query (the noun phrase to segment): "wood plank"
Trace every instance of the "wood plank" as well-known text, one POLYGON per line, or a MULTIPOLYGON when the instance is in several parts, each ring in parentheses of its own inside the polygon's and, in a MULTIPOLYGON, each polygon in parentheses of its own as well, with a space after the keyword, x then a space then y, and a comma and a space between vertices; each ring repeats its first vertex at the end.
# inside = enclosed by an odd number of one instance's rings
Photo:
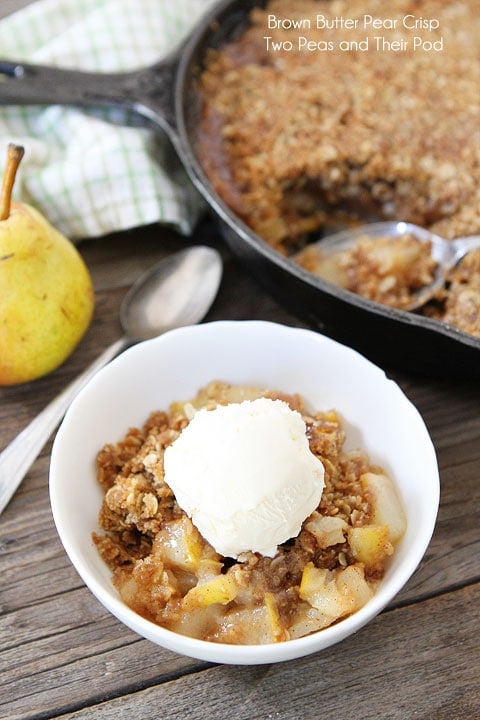
MULTIPOLYGON (((139 650, 136 645, 145 643, 108 614, 100 604, 82 584, 66 557, 60 556, 52 548, 60 549, 58 539, 45 540, 41 538, 35 541, 27 534, 18 544, 11 556, 12 561, 7 573, 7 584, 1 595, 9 605, 0 616, 0 636, 2 640, 0 664, 5 670, 0 676, 0 697, 2 687, 14 687, 20 709, 25 693, 34 693, 43 706, 47 697, 53 702, 62 702, 63 692, 61 681, 65 666, 69 668, 69 697, 73 703, 81 703, 89 697, 94 702, 98 690, 96 678, 106 664, 115 662, 115 666, 121 669, 121 677, 128 675, 128 671, 116 657, 120 655, 128 666, 141 661, 129 658, 132 652, 135 659, 138 652, 146 653, 149 658, 148 667, 153 662, 156 671, 145 670, 144 680, 158 679, 159 666, 164 673, 164 659, 172 654, 146 643, 148 650, 139 650), (92 689, 93 695, 86 694, 85 685, 92 689), (151 661, 150 653, 155 654, 156 662, 151 661), (116 656, 114 661, 110 657, 112 653, 116 656)), ((392 605, 404 605, 416 598, 438 593, 450 584, 454 586, 466 583, 469 573, 478 575, 478 562, 462 562, 463 547, 449 553, 441 553, 426 561, 392 605)), ((109 679, 109 692, 115 691, 119 677, 109 679)), ((435 625, 428 612, 430 630, 435 625)), ((469 552, 469 560, 479 555, 469 552)), ((181 672, 190 664, 185 666, 182 659, 181 672)))
POLYGON ((441 502, 435 530, 431 542, 422 562, 411 580, 397 598, 397 602, 412 601, 435 593, 435 588, 450 589, 464 582, 472 582, 480 579, 480 566, 478 562, 480 547, 480 539, 478 531, 478 514, 476 509, 480 502, 480 485, 478 481, 478 470, 480 459, 479 444, 476 440, 464 444, 462 450, 464 454, 461 465, 452 458, 458 458, 458 449, 442 452, 445 463, 441 473, 441 502))
MULTIPOLYGON (((50 628, 44 635, 32 641, 21 643, 2 654, 2 662, 8 663, 8 669, 0 683, 0 717, 9 718, 55 717, 62 712, 63 706, 96 704, 99 698, 111 697, 140 688, 161 683, 165 680, 198 670, 206 665, 164 650, 146 640, 142 640, 108 616, 50 635, 50 628)), ((46 623, 55 622, 47 614, 46 623)), ((63 606, 59 602, 58 611, 63 606)))
MULTIPOLYGON (((73 711, 70 685, 63 706, 55 711, 62 712, 62 720, 114 720, 120 716, 135 720, 203 720, 207 717, 211 720, 270 720, 277 718, 284 720, 312 720, 317 717, 363 720, 403 720, 414 717, 424 720, 461 720, 480 717, 480 697, 478 685, 478 665, 480 661, 480 637, 478 633, 478 614, 470 611, 480 605, 480 584, 426 602, 384 613, 354 636, 335 646, 310 657, 277 665, 241 667, 235 666, 216 666, 157 685, 73 711)), ((12 720, 23 718, 23 714, 13 714, 12 720)))
POLYGON ((116 288, 129 286, 138 276, 164 257, 188 245, 202 242, 207 228, 202 222, 192 237, 186 238, 161 225, 152 225, 141 228, 140 245, 138 228, 108 235, 100 238, 93 238, 81 241, 77 244, 77 248, 87 264, 91 272, 95 290, 100 291, 116 288))

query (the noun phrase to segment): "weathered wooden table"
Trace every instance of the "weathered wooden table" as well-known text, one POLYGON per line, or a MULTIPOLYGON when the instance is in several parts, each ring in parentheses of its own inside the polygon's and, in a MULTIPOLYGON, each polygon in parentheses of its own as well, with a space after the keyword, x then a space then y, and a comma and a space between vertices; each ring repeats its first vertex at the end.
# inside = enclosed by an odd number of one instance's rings
MULTIPOLYGON (((60 544, 52 519, 48 495, 49 441, 0 519, 0 719, 53 718, 101 720, 114 717, 150 720, 226 720, 292 720, 322 718, 366 720, 447 720, 480 718, 480 495, 480 384, 432 380, 394 371, 390 373, 422 413, 437 450, 442 484, 441 505, 434 537, 420 567, 397 598, 377 619, 346 641, 314 656, 274 666, 216 666, 176 655, 138 637, 108 614, 82 583, 60 544)), ((197 240, 220 247, 226 264, 221 291, 207 319, 263 319, 303 325, 267 295, 237 263, 208 223, 202 224, 196 237, 189 241, 159 227, 148 227, 81 243, 80 248, 95 280, 96 310, 93 323, 79 347, 60 370, 34 383, 0 390, 0 449, 6 446, 35 415, 108 344, 120 335, 118 312, 123 295, 140 271, 170 252, 197 240)), ((28 3, 23 0, 2 0, 0 16, 28 3)))

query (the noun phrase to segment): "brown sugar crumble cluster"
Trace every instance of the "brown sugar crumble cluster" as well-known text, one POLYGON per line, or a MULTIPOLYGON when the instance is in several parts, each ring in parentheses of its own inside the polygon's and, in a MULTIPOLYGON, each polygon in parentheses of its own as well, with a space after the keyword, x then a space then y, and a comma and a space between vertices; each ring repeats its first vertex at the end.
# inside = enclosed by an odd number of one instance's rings
MULTIPOLYGON (((476 0, 448 3, 443 0, 392 0, 388 5, 378 0, 271 0, 264 9, 256 8, 251 12, 249 27, 236 39, 217 52, 212 50, 201 78, 204 105, 197 150, 206 173, 219 195, 257 234, 282 253, 291 255, 303 247, 309 235, 326 226, 376 219, 394 219, 416 223, 450 239, 480 232, 480 16, 476 0), (438 20, 438 27, 427 30, 429 41, 443 41, 442 50, 413 49, 413 31, 402 26, 405 15, 438 20), (268 15, 300 21, 310 20, 310 30, 268 27, 268 15), (367 14, 396 21, 395 29, 366 30, 361 19, 367 14), (301 51, 294 43, 302 32, 310 41, 335 43, 333 50, 301 51), (357 29, 336 25, 332 30, 315 26, 318 14, 331 24, 337 18, 358 19, 357 29), (406 41, 400 52, 379 50, 373 43, 374 36, 383 36, 393 42, 406 41), (369 51, 339 51, 340 41, 360 41, 370 35, 369 51), (273 43, 291 42, 294 50, 273 50, 273 43), (272 37, 269 47, 264 37, 272 37)), ((465 314, 463 303, 458 312, 439 312, 437 317, 456 324, 465 314)), ((460 327, 470 333, 471 323, 460 327)), ((454 292, 450 303, 459 300, 454 292)), ((476 293, 474 281, 469 292, 476 293)))
POLYGON ((360 451, 346 452, 343 447, 345 438, 340 419, 335 411, 308 413, 301 397, 214 381, 204 388, 191 401, 172 404, 168 412, 154 412, 142 428, 131 429, 120 442, 105 446, 98 455, 98 479, 105 493, 98 520, 104 534, 94 533, 93 538, 101 556, 113 571, 113 581, 125 603, 141 615, 173 631, 210 641, 238 644, 260 644, 296 638, 322 629, 359 609, 373 596, 396 544, 405 531, 405 518, 393 482, 360 451), (177 503, 163 476, 163 453, 187 424, 196 410, 259 397, 285 400, 304 417, 311 451, 322 460, 325 470, 325 487, 319 507, 306 519, 298 536, 278 547, 277 554, 272 558, 245 552, 241 562, 220 556, 203 538, 177 503))

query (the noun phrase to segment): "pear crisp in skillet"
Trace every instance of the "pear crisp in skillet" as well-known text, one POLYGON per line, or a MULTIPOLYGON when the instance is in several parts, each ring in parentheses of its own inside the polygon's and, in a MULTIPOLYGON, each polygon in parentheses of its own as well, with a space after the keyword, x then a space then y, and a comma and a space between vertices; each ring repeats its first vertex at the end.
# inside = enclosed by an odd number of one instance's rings
MULTIPOLYGON (((219 50, 212 50, 200 79, 204 101, 196 152, 219 197, 258 235, 283 254, 294 255, 312 240, 349 225, 375 220, 399 220, 417 224, 449 239, 480 233, 480 17, 477 0, 449 3, 442 0, 393 0, 387 4, 379 0, 270 0, 265 7, 252 9, 249 26, 238 37, 219 50)), ((471 321, 472 307, 480 305, 480 296, 474 276, 463 270, 462 285, 469 284, 468 299, 454 290, 447 304, 444 297, 428 313, 478 336, 478 327, 471 321)), ((366 297, 382 295, 376 288, 366 297)))

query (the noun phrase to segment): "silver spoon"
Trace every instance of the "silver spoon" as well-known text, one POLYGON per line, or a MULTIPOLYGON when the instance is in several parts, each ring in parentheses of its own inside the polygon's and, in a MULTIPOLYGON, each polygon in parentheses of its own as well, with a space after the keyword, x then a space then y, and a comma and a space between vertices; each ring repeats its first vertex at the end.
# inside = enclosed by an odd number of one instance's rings
POLYGON ((316 247, 323 253, 331 254, 349 249, 362 236, 374 237, 396 238, 409 233, 420 241, 431 243, 431 254, 437 265, 433 282, 419 289, 416 293, 410 305, 404 309, 411 310, 417 309, 434 297, 440 288, 444 287, 448 274, 468 252, 480 248, 480 236, 471 236, 448 240, 414 224, 406 222, 388 221, 384 222, 371 223, 329 235, 309 247, 316 247))
POLYGON ((129 345, 154 337, 174 328, 197 323, 204 317, 216 296, 222 276, 222 262, 218 251, 205 246, 194 246, 178 252, 163 259, 134 283, 122 302, 120 317, 125 335, 110 346, 79 376, 62 391, 7 447, 0 455, 0 514, 6 506, 50 436, 57 426, 74 398, 99 369, 105 365, 129 345))

